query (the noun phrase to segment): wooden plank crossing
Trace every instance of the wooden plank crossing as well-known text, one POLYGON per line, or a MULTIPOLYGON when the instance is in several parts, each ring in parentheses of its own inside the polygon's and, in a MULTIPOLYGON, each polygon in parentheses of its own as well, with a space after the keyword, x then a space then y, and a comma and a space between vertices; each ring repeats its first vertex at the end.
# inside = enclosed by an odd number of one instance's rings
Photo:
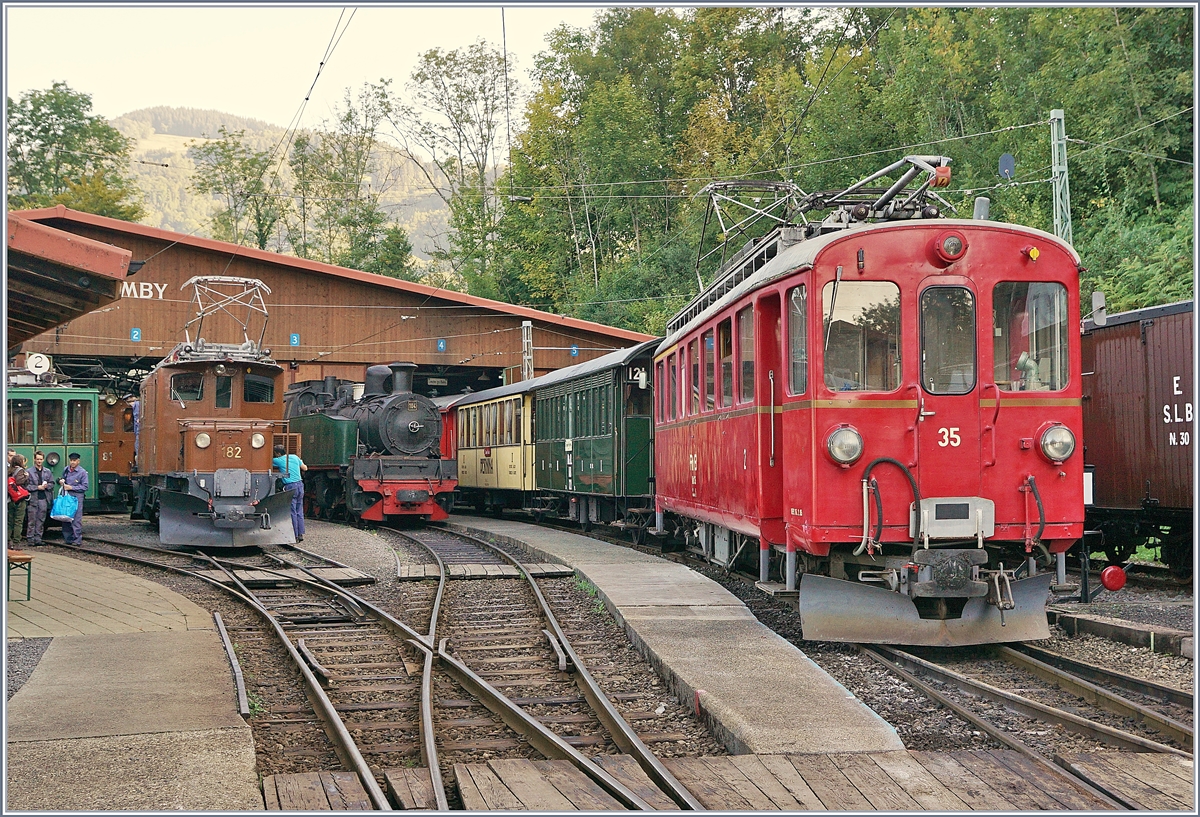
POLYGON ((357 775, 353 772, 337 771, 314 772, 267 776, 263 779, 262 788, 266 810, 297 811, 351 810, 372 810, 372 805, 357 775))
MULTIPOLYGON (((1056 777, 1011 750, 980 750, 943 753, 920 751, 818 755, 752 755, 663 759, 663 764, 710 811, 964 811, 1104 810, 1112 807, 1067 777, 1056 777)), ((618 801, 566 760, 495 759, 485 763, 455 764, 452 777, 466 810, 545 811, 593 811, 624 810, 618 801)), ((1090 779, 1103 781, 1107 794, 1137 810, 1193 811, 1193 761, 1176 755, 1101 752, 1056 756, 1057 763, 1085 771, 1090 779)), ((262 789, 267 810, 369 810, 369 799, 353 772, 322 772, 265 777, 262 789)), ((426 768, 404 768, 383 770, 388 797, 396 809, 434 810, 437 805, 426 768)), ((678 806, 660 792, 630 755, 601 755, 592 760, 657 810, 678 810, 678 806)))
POLYGON ((1055 761, 1066 768, 1079 770, 1113 798, 1135 810, 1163 810, 1195 812, 1194 782, 1194 762, 1190 759, 1172 754, 1108 752, 1092 752, 1057 755, 1055 761))
POLYGON ((396 809, 405 810, 437 810, 437 803, 428 768, 424 767, 383 770, 383 775, 389 800, 396 809))
MULTIPOLYGON (((517 578, 521 575, 519 570, 512 565, 451 564, 446 567, 448 579, 473 579, 506 577, 517 578)), ((437 564, 419 564, 417 565, 399 565, 397 571, 397 578, 401 581, 418 581, 428 578, 438 578, 437 564)), ((566 565, 552 563, 531 563, 526 565, 530 575, 536 578, 568 577, 574 575, 574 570, 566 565)))
POLYGON ((664 765, 710 810, 906 811, 1089 810, 1112 808, 1066 778, 1052 779, 1043 770, 1026 766, 1024 757, 1008 749, 973 752, 940 753, 903 751, 821 755, 748 755, 720 757, 663 759, 664 765), (1031 779, 1039 780, 1036 788, 1029 785, 1031 779))
MULTIPOLYGON (((294 568, 267 570, 236 569, 232 572, 249 588, 269 588, 290 585, 296 580, 311 578, 302 571, 294 568)), ((308 568, 322 578, 342 586, 354 586, 372 584, 377 581, 375 577, 352 568, 328 567, 308 568)), ((222 570, 201 570, 197 572, 223 584, 232 585, 231 581, 222 570)))

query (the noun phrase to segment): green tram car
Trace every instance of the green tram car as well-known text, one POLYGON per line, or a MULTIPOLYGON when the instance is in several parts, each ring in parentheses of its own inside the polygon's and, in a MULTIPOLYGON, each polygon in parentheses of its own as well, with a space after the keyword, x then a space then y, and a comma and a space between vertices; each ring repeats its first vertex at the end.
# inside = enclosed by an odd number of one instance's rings
POLYGON ((648 342, 529 380, 469 395, 454 401, 460 501, 499 516, 506 509, 526 509, 537 518, 552 517, 576 521, 585 529, 601 524, 627 529, 639 543, 654 519, 652 388, 651 375, 652 357, 658 341, 648 342))
POLYGON ((46 455, 46 464, 58 480, 66 467, 69 453, 76 452, 81 455, 81 464, 89 474, 89 485, 84 504, 84 512, 125 511, 124 495, 102 493, 102 482, 99 470, 101 441, 99 431, 101 395, 98 389, 80 387, 47 385, 43 386, 10 386, 7 391, 8 447, 24 456, 31 466, 35 450, 41 450, 46 455))

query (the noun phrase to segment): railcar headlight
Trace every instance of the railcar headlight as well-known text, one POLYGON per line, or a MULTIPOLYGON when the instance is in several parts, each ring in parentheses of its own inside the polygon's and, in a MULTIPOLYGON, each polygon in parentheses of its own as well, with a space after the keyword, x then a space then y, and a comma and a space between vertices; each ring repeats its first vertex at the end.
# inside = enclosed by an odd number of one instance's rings
POLYGON ((255 433, 250 437, 251 446, 256 449, 262 448, 265 444, 265 438, 263 434, 259 433, 255 433))
POLYGON ((209 434, 204 432, 198 433, 195 438, 195 443, 198 448, 205 449, 211 445, 211 438, 209 434))
POLYGON ((1043 454, 1050 460, 1054 462, 1062 462, 1071 456, 1075 449, 1076 443, 1074 435, 1068 427, 1061 425, 1054 425, 1047 429, 1042 435, 1040 444, 1043 454))
POLYGON ((855 429, 848 427, 840 427, 830 434, 827 441, 827 449, 832 459, 843 465, 849 465, 858 460, 863 452, 863 440, 861 436, 855 429))

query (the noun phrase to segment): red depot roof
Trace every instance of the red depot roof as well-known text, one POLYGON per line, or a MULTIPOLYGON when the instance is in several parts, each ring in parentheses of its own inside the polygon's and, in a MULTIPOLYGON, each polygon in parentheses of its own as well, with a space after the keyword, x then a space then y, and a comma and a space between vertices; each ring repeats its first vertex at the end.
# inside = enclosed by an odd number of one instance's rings
POLYGON ((34 210, 16 211, 14 215, 36 222, 57 220, 93 226, 121 233, 190 246, 325 275, 330 275, 367 284, 488 309, 548 324, 604 334, 616 338, 639 342, 651 339, 651 335, 533 309, 435 287, 230 243, 181 233, 77 211, 58 205, 57 207, 34 210))
POLYGON ((10 348, 41 333, 117 300, 121 294, 120 283, 128 274, 131 258, 131 251, 38 223, 21 213, 7 213, 7 343, 10 348))

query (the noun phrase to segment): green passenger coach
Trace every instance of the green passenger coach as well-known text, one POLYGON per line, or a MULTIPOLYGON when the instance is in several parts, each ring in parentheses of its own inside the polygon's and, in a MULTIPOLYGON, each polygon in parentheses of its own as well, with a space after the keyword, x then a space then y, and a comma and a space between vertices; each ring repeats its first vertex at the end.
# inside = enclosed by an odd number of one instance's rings
POLYGON ((98 429, 100 392, 92 387, 49 386, 11 386, 7 391, 8 446, 32 464, 34 451, 40 450, 46 455, 46 464, 58 480, 66 467, 68 455, 73 452, 80 453, 82 466, 89 473, 89 485, 84 504, 85 513, 109 509, 99 499, 100 480, 98 469, 99 434, 98 429))
POLYGON ((636 540, 641 540, 654 516, 651 359, 656 341, 651 341, 529 380, 470 395, 456 403, 460 467, 459 489, 465 501, 498 514, 507 508, 524 508, 538 517, 554 517, 577 521, 585 530, 593 525, 609 525, 630 530, 636 540), (514 434, 509 435, 510 417, 516 419, 514 434))

